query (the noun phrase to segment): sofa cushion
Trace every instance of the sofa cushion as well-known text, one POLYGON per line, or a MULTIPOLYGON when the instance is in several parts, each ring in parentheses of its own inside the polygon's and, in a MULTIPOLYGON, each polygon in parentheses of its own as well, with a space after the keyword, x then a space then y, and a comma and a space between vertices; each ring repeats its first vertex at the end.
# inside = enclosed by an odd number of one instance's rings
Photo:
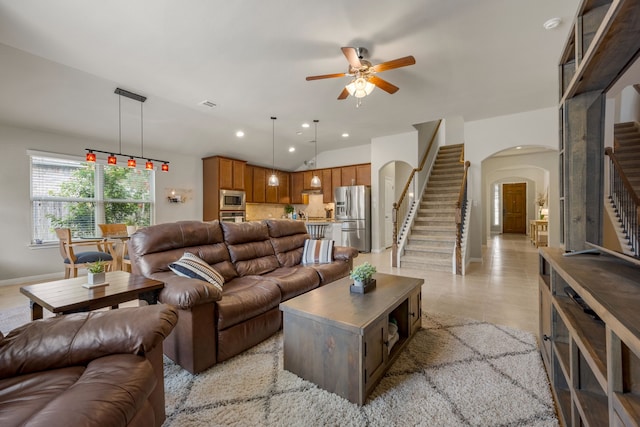
POLYGON ((246 276, 239 277, 225 284, 222 298, 216 302, 217 308, 217 322, 218 330, 222 330, 266 312, 279 305, 281 298, 281 291, 277 284, 271 281, 266 280, 260 276, 246 276))
POLYGON ((335 260, 334 262, 327 264, 310 264, 309 267, 315 270, 318 274, 320 278, 320 286, 327 284, 344 277, 348 276, 350 271, 350 263, 343 261, 335 260))
POLYGON ((231 223, 223 222, 222 227, 230 256, 236 270, 240 276, 259 275, 270 272, 279 267, 279 264, 272 245, 269 239, 267 225, 260 222, 231 223))
POLYGON ((333 251, 334 241, 329 239, 315 240, 308 239, 305 241, 302 260, 302 264, 322 264, 331 263, 333 260, 333 251))
POLYGON ((224 278, 217 271, 204 261, 192 253, 185 252, 181 258, 175 262, 169 264, 169 268, 175 273, 180 276, 192 278, 206 281, 212 284, 222 291, 222 286, 224 283, 224 278))
POLYGON ((287 267, 292 267, 301 264, 305 239, 309 238, 304 222, 292 220, 281 220, 265 220, 264 222, 268 228, 271 241, 273 247, 280 266, 287 267))
POLYGON ((316 271, 311 268, 300 266, 295 267, 282 267, 275 270, 262 276, 264 279, 272 281, 276 283, 280 289, 282 296, 282 301, 284 301, 318 287, 320 283, 320 279, 316 271))

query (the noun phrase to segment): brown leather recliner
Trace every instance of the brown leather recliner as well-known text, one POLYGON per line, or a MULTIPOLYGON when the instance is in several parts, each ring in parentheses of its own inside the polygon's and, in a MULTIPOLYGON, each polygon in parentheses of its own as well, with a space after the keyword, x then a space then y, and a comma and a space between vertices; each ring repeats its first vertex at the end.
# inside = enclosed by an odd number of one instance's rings
POLYGON ((332 264, 301 266, 304 241, 309 238, 304 222, 288 220, 271 220, 260 222, 229 223, 189 221, 161 224, 141 229, 131 236, 129 247, 133 272, 165 282, 165 287, 158 298, 162 302, 179 307, 179 319, 177 327, 164 343, 164 350, 166 355, 192 373, 200 372, 261 342, 279 330, 282 324, 282 316, 278 306, 281 302, 347 275, 358 252, 354 248, 334 247, 332 264), (169 264, 179 259, 186 252, 193 253, 217 270, 225 279, 222 292, 206 281, 176 276, 169 268, 169 264))
POLYGON ((161 426, 165 417, 162 341, 177 324, 177 311, 168 305, 153 305, 143 307, 74 314, 35 321, 14 330, 4 337, 0 333, 0 426, 44 426, 48 427, 97 426, 161 426))

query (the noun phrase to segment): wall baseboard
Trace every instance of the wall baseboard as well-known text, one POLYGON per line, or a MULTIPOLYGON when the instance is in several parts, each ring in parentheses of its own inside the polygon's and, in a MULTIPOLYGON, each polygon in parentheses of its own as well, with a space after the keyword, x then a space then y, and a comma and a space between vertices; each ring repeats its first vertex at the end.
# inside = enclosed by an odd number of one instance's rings
POLYGON ((55 280, 60 280, 64 278, 63 273, 51 273, 40 275, 22 277, 4 280, 0 280, 0 286, 8 286, 20 284, 43 282, 55 280))

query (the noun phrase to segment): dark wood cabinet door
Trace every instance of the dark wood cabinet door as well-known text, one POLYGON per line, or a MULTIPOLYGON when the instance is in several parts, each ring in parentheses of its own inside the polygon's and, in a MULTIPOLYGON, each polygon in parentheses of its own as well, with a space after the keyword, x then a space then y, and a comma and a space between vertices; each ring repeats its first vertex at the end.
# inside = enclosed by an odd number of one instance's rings
POLYGON ((332 202, 335 193, 335 189, 336 187, 340 187, 342 185, 341 176, 341 168, 333 168, 331 169, 332 179, 332 188, 331 193, 332 202))
POLYGON ((356 170, 355 166, 348 166, 346 167, 342 167, 341 170, 341 181, 343 186, 346 186, 355 185, 357 181, 356 180, 356 170))
POLYGON ((244 172, 244 178, 246 197, 246 203, 254 203, 253 196, 253 173, 254 167, 249 165, 245 165, 244 172))
POLYGON ((291 204, 301 204, 302 202, 303 181, 304 176, 302 172, 295 172, 290 175, 291 183, 290 187, 291 189, 290 193, 291 197, 291 204))
POLYGON ((287 204, 291 203, 290 192, 290 185, 289 181, 290 175, 288 172, 279 172, 280 184, 278 188, 278 193, 279 203, 287 204))
POLYGON ((259 167, 254 167, 253 192, 253 199, 254 203, 266 203, 266 169, 259 167))
POLYGON ((323 198, 323 203, 329 203, 333 202, 333 198, 332 175, 332 169, 322 169, 320 177, 322 186, 323 198))
POLYGON ((311 185, 311 181, 313 177, 315 171, 308 170, 310 171, 305 171, 301 174, 303 174, 303 189, 312 189, 311 185))
POLYGON ((219 187, 221 189, 227 189, 232 190, 234 189, 233 182, 233 160, 224 158, 218 158, 219 187))
POLYGON ((357 185, 366 185, 371 186, 371 165, 369 164, 356 165, 356 181, 357 185))
POLYGON ((244 176, 246 164, 244 161, 233 160, 232 164, 233 168, 233 174, 232 185, 234 190, 244 190, 246 191, 245 187, 245 183, 244 176))
POLYGON ((416 331, 420 329, 421 325, 421 291, 419 290, 409 297, 409 307, 408 311, 409 321, 409 335, 413 335, 416 331))
POLYGON ((388 319, 385 315, 364 331, 364 366, 365 370, 364 375, 365 389, 368 390, 384 372, 388 355, 388 347, 386 343, 388 343, 388 319))

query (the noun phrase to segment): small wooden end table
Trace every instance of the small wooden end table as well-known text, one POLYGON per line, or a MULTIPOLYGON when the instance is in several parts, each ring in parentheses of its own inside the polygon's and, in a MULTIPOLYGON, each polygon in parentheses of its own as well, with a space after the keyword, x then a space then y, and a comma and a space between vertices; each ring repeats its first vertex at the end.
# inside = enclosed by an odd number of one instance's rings
POLYGON ((164 288, 164 283, 159 281, 140 276, 133 275, 124 271, 106 272, 106 281, 109 285, 90 289, 85 288, 81 285, 88 283, 86 276, 55 281, 21 287, 19 291, 30 299, 31 315, 32 320, 42 319, 43 315, 43 308, 57 315, 89 311, 107 307, 117 308, 120 303, 137 299, 146 301, 150 304, 157 304, 159 292, 164 288))

